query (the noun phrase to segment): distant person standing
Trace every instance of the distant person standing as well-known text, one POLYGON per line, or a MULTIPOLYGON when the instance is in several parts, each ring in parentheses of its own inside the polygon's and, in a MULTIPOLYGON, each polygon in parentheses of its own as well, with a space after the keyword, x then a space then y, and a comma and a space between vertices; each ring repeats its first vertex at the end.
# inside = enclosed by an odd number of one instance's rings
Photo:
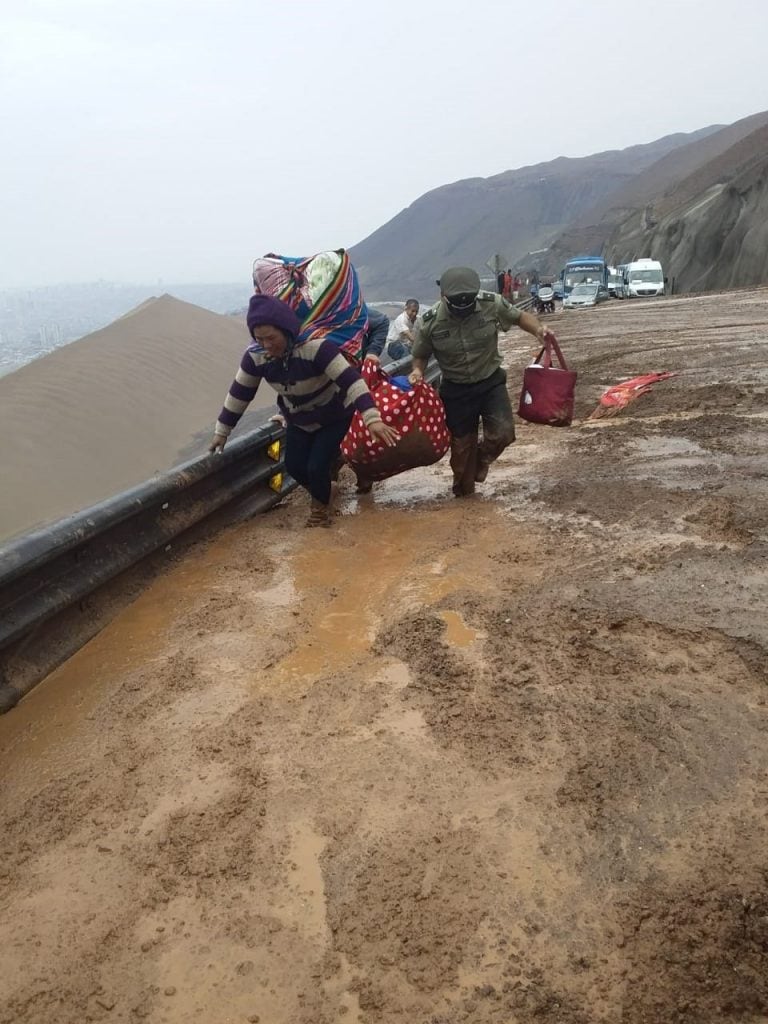
POLYGON ((506 272, 502 270, 497 273, 497 288, 498 294, 502 295, 504 290, 506 277, 506 272))
POLYGON ((450 461, 453 472, 453 494, 458 497, 473 494, 476 483, 486 479, 490 465, 515 438, 514 420, 498 343, 499 328, 505 331, 516 325, 542 342, 550 331, 532 314, 521 311, 496 294, 480 290, 480 278, 472 268, 454 267, 444 271, 440 278, 441 300, 423 315, 413 353, 412 384, 421 379, 430 357, 434 356, 442 372, 440 392, 446 411, 447 424, 452 436, 450 461), (483 438, 479 442, 478 431, 482 420, 483 438))

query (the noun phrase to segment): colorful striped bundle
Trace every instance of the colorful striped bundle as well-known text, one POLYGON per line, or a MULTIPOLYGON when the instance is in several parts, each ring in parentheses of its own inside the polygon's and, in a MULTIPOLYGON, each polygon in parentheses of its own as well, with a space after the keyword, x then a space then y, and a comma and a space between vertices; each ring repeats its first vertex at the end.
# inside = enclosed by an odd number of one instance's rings
POLYGON ((253 277, 255 290, 278 298, 290 305, 301 319, 302 325, 297 342, 298 346, 310 340, 327 340, 339 347, 351 361, 356 361, 359 357, 368 323, 367 310, 361 291, 356 272, 345 249, 321 253, 309 258, 294 258, 270 254, 254 262, 253 277))

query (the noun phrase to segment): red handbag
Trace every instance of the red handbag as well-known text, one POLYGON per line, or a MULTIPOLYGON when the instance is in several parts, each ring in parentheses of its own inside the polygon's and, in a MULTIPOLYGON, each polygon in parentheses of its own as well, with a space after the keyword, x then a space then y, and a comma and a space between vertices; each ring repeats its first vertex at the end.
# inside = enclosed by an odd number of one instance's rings
POLYGON ((386 424, 395 428, 400 434, 400 439, 392 449, 372 438, 359 412, 355 412, 351 425, 341 445, 341 451, 347 463, 368 480, 379 481, 416 467, 433 464, 441 459, 450 446, 450 436, 445 421, 444 407, 438 394, 426 381, 420 381, 407 391, 397 386, 379 364, 365 360, 361 373, 386 424))
POLYGON ((554 426, 568 426, 573 421, 574 397, 577 372, 569 370, 555 336, 549 333, 545 336, 544 345, 533 364, 525 368, 518 410, 518 416, 530 422, 554 426), (558 358, 559 368, 552 364, 553 353, 558 358))

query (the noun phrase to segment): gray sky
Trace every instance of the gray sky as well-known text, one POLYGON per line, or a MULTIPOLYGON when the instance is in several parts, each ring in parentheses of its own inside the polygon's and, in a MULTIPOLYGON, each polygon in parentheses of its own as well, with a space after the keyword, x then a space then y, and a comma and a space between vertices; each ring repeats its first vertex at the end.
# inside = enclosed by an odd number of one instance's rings
POLYGON ((0 287, 73 281, 247 281, 252 258, 270 250, 299 255, 358 242, 430 188, 465 177, 484 176, 562 155, 579 156, 738 119, 768 107, 768 77, 765 72, 768 7, 766 0, 551 0, 550 4, 489 0, 475 5, 447 0, 216 0, 0 0, 0 287))

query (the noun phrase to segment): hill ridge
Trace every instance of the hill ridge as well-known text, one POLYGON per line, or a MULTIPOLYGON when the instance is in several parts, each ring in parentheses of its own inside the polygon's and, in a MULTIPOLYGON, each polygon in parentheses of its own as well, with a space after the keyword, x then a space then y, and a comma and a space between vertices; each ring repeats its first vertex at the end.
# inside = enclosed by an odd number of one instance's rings
POLYGON ((382 297, 413 292, 423 300, 434 296, 434 280, 446 264, 461 262, 481 268, 496 251, 504 254, 510 264, 520 255, 546 246, 583 212, 591 208, 671 150, 720 130, 720 126, 711 126, 692 133, 676 133, 622 150, 606 150, 584 157, 559 156, 551 160, 504 171, 487 178, 475 177, 441 185, 423 194, 350 250, 366 294, 373 301, 382 297))

